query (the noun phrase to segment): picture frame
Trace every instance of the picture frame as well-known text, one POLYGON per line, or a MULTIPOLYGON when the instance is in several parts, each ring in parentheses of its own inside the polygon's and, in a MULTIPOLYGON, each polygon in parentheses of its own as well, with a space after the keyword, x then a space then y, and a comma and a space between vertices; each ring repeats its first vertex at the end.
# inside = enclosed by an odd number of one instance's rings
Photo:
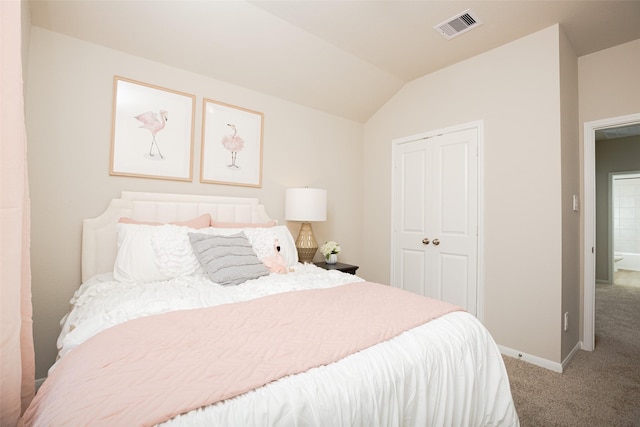
POLYGON ((234 185, 252 187, 262 187, 262 160, 264 113, 209 99, 203 98, 203 108, 200 182, 207 183, 234 185))
POLYGON ((111 151, 110 162, 110 175, 186 181, 193 181, 193 144, 195 105, 195 95, 190 94, 114 75, 111 151))

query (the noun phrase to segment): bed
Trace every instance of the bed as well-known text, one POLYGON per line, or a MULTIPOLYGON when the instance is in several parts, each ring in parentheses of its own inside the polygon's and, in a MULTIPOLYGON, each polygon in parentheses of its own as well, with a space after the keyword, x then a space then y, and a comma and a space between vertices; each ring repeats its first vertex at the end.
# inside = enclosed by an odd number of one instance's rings
POLYGON ((71 309, 61 321, 58 358, 21 421, 21 425, 306 426, 519 426, 502 357, 490 334, 475 317, 454 306, 365 280, 361 277, 298 262, 294 241, 286 227, 271 219, 257 199, 247 198, 124 192, 100 216, 83 221, 82 281, 71 301, 71 309))

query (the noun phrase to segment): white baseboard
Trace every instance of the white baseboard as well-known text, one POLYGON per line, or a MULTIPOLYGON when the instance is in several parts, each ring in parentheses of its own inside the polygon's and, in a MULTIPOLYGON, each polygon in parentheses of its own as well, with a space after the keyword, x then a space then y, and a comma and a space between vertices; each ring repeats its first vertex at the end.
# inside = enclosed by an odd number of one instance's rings
POLYGON ((574 347, 564 360, 560 363, 555 362, 515 350, 504 346, 498 345, 500 352, 507 356, 526 361, 526 362, 557 372, 562 373, 576 354, 583 348, 581 340, 574 347))
POLYGON ((507 356, 526 361, 527 362, 559 373, 563 373, 563 364, 545 359, 519 351, 503 346, 499 345, 498 346, 501 353, 507 356))

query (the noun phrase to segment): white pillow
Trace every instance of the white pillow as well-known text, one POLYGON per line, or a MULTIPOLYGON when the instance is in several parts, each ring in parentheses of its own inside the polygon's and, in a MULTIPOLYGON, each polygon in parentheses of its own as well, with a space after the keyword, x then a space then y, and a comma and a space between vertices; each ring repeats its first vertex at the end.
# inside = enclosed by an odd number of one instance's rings
POLYGON ((119 223, 117 227, 118 237, 118 251, 114 266, 114 278, 119 281, 130 282, 149 282, 166 280, 203 271, 193 252, 188 237, 187 232, 197 232, 198 230, 183 226, 169 225, 154 226, 148 225, 119 223))
POLYGON ((274 255, 274 245, 276 238, 280 247, 280 252, 289 267, 293 267, 298 261, 298 255, 294 239, 286 226, 274 226, 263 228, 214 228, 201 229, 196 232, 214 235, 224 235, 226 236, 236 234, 241 232, 245 234, 251 243, 256 254, 261 261, 266 257, 274 255))
POLYGON ((274 255, 274 243, 277 238, 281 253, 289 266, 294 266, 299 260, 293 237, 285 225, 265 228, 213 228, 193 229, 188 227, 167 224, 158 226, 120 223, 117 226, 118 238, 118 251, 114 266, 114 278, 119 281, 130 282, 146 282, 166 280, 180 276, 202 273, 202 268, 193 252, 188 236, 189 232, 212 235, 230 235, 244 232, 251 243, 257 256, 262 261, 265 257, 274 255))
POLYGON ((288 266, 293 267, 298 261, 298 255, 294 239, 286 226, 276 226, 267 228, 245 228, 241 230, 247 236, 260 260, 262 260, 266 257, 274 255, 274 246, 276 238, 280 247, 280 253, 285 260, 288 266))

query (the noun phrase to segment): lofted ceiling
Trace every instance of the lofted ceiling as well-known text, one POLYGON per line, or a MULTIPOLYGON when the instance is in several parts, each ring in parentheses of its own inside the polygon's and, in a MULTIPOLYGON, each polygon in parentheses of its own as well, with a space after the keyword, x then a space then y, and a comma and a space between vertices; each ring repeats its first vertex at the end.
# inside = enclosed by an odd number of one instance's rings
POLYGON ((403 86, 410 81, 557 23, 561 25, 577 55, 581 56, 640 38, 640 1, 618 1, 574 0, 556 1, 526 0, 483 1, 325 0, 248 1, 240 0, 30 0, 31 22, 36 26, 241 86, 363 123, 403 86), (449 41, 432 28, 469 8, 483 23, 449 41))

